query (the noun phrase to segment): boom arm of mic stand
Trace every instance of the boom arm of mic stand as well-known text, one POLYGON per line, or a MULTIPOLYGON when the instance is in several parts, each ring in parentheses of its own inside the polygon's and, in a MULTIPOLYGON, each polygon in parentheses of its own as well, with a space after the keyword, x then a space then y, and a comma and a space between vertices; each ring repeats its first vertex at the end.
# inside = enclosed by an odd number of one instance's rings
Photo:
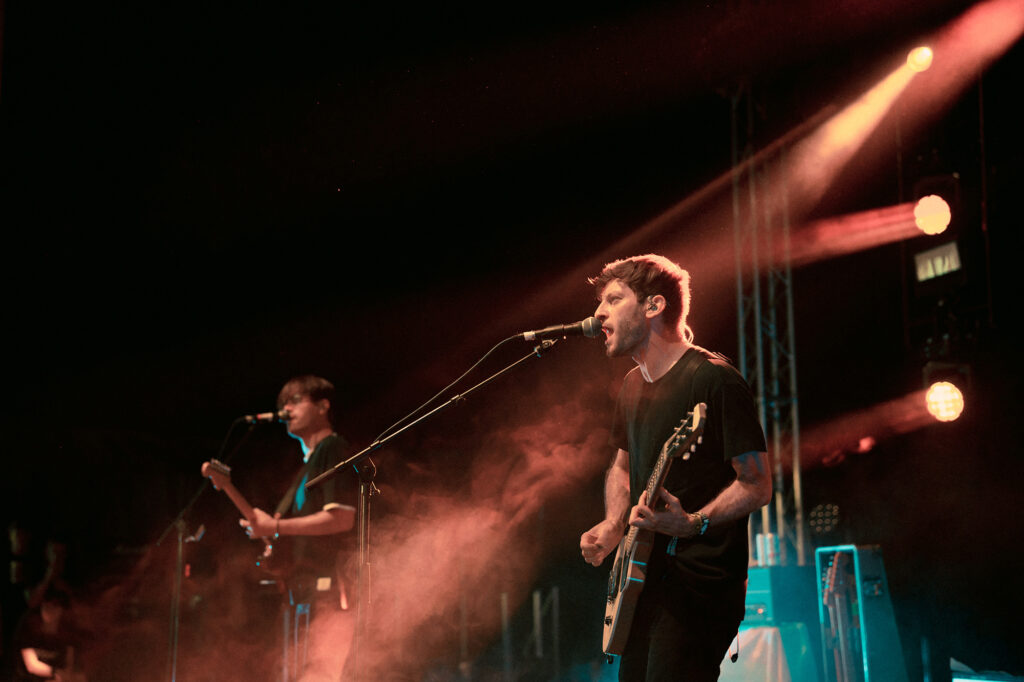
POLYGON ((544 351, 548 350, 556 344, 558 340, 543 340, 532 352, 480 382, 462 393, 455 395, 447 401, 384 438, 375 441, 358 453, 339 463, 306 483, 304 488, 309 489, 336 474, 347 467, 356 465, 374 451, 382 447, 400 434, 453 404, 462 400, 482 387, 513 369, 533 357, 541 357, 544 351))

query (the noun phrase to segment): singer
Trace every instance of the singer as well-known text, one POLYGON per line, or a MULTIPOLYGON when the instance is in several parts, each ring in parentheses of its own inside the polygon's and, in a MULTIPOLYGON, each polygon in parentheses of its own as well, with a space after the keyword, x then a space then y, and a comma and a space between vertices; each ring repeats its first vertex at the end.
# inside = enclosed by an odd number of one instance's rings
POLYGON ((625 627, 618 679, 631 682, 717 681, 720 665, 744 615, 748 554, 746 526, 748 515, 768 503, 772 490, 766 444, 751 390, 739 373, 721 356, 695 345, 687 319, 690 301, 689 273, 665 257, 647 254, 610 263, 592 280, 600 300, 595 315, 604 333, 608 357, 631 356, 637 366, 627 374, 618 398, 611 438, 615 453, 605 478, 605 519, 581 535, 580 546, 584 560, 597 567, 614 551, 629 526, 653 532, 654 542, 635 612, 611 622, 612 628, 625 627), (645 489, 663 444, 681 420, 699 403, 706 403, 707 413, 702 442, 687 461, 674 461, 656 499, 648 499, 645 489))
MULTIPOLYGON (((317 646, 317 640, 321 634, 328 639, 334 631, 341 612, 348 607, 346 589, 353 582, 345 579, 344 561, 353 550, 346 534, 354 525, 359 482, 351 471, 345 471, 306 491, 305 483, 346 459, 347 442, 336 432, 335 385, 322 377, 306 375, 292 378, 282 387, 277 400, 278 413, 287 425, 288 434, 299 442, 303 463, 294 476, 290 486, 272 514, 254 507, 254 523, 241 519, 239 523, 251 538, 274 538, 270 567, 283 573, 288 590, 283 607, 292 610, 292 626, 300 629, 303 619, 298 615, 308 611, 312 616, 307 672, 338 678, 345 650, 335 642, 330 646, 317 646), (334 658, 319 658, 330 651, 334 658)), ((296 635, 305 634, 297 628, 296 635)))

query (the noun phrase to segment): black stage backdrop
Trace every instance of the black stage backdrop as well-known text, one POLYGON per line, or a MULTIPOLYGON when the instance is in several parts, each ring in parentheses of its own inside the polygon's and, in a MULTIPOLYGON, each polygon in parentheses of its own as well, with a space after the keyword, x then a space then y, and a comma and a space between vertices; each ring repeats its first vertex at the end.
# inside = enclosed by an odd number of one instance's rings
MULTIPOLYGON (((598 3, 350 7, 343 3, 6 3, 2 31, 2 205, 7 383, 0 517, 69 543, 69 576, 84 598, 116 610, 122 622, 157 622, 138 649, 164 665, 167 576, 173 571, 173 519, 199 489, 199 463, 229 452, 249 497, 268 507, 294 463, 280 426, 260 426, 242 443, 234 418, 271 408, 279 386, 292 375, 314 371, 338 383, 345 434, 358 448, 445 386, 500 341, 523 330, 586 318, 595 306, 586 278, 613 256, 616 242, 729 170, 731 96, 743 81, 753 84, 761 145, 865 85, 919 36, 957 16, 967 2, 795 4, 783 11, 750 3, 598 3)), ((991 308, 967 314, 974 384, 965 420, 883 440, 871 451, 805 472, 806 506, 833 501, 844 511, 841 540, 883 545, 912 672, 920 675, 917 635, 929 635, 938 657, 953 655, 976 667, 1024 671, 1014 639, 1021 599, 1014 586, 1021 569, 1014 519, 1021 470, 1014 414, 1021 385, 1009 330, 1016 315, 1022 140, 1015 97, 1022 71, 1019 44, 970 84, 949 109, 813 208, 818 218, 895 203, 899 181, 935 169, 960 172, 977 237, 981 232, 978 196, 986 200, 990 267, 971 276, 991 283, 991 308)), ((597 518, 607 419, 617 379, 629 365, 605 360, 596 341, 572 338, 411 432, 380 454, 380 524, 437 509, 423 500, 494 500, 505 515, 524 510, 510 554, 537 554, 524 572, 528 584, 563 586, 563 623, 591 623, 605 573, 578 562, 577 536, 597 518), (531 458, 553 443, 572 475, 531 458), (517 480, 522 465, 539 479, 517 480)), ((898 397, 920 386, 922 347, 906 343, 903 295, 907 247, 895 244, 796 270, 793 284, 802 422, 812 426, 898 397)), ((736 356, 736 308, 733 278, 703 261, 702 234, 684 220, 673 227, 674 255, 695 272, 693 324, 699 343, 736 356)), ((199 577, 250 549, 233 528, 235 513, 220 496, 206 491, 185 518, 189 533, 202 523, 211 530, 192 557, 199 577)), ((563 664, 593 661, 597 622, 567 629, 563 664)), ((531 350, 523 344, 502 348, 472 379, 480 379, 531 350)), ((496 641, 496 629, 483 622, 470 647, 483 652, 496 641)), ((201 652, 197 609, 181 647, 201 652)), ((204 586, 191 596, 235 615, 204 586)), ((443 641, 436 650, 437 666, 457 659, 443 641)), ((501 591, 516 581, 501 576, 483 590, 501 591)))

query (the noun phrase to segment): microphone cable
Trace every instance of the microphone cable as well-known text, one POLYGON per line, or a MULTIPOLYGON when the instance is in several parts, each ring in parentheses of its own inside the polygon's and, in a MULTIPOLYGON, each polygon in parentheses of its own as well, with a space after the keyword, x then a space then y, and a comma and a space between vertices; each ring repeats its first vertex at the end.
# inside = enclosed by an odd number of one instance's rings
POLYGON ((489 350, 477 361, 452 382, 443 388, 436 394, 414 410, 387 428, 378 436, 374 439, 372 444, 376 444, 391 433, 423 411, 477 368, 499 348, 505 344, 522 338, 522 334, 517 334, 501 341, 489 350))

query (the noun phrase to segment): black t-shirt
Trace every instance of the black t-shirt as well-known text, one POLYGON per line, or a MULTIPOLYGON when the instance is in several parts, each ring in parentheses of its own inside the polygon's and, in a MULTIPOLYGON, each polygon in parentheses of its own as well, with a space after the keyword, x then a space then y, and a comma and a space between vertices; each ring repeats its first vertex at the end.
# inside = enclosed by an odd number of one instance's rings
MULTIPOLYGON (((664 442, 692 409, 701 401, 708 406, 702 441, 688 460, 673 459, 665 484, 666 490, 680 499, 683 509, 692 512, 704 506, 736 478, 730 459, 739 455, 767 450, 752 391, 740 374, 722 358, 697 347, 691 347, 666 374, 653 383, 646 382, 637 367, 627 375, 619 395, 611 438, 612 446, 629 452, 631 501, 634 505, 647 484, 664 442), (697 363, 696 369, 689 373, 686 368, 691 361, 697 363)), ((713 594, 741 583, 746 578, 748 558, 746 519, 729 523, 712 523, 706 535, 678 543, 672 565, 684 582, 701 594, 713 594)), ((651 563, 662 562, 669 537, 658 534, 651 563)))
MULTIPOLYGON (((358 499, 358 481, 351 468, 340 471, 306 490, 306 483, 332 468, 348 456, 348 443, 337 434, 330 434, 315 447, 308 460, 296 475, 297 483, 281 501, 277 508, 283 517, 293 518, 310 515, 322 510, 329 505, 341 505, 356 507, 358 499)), ((295 589, 311 589, 316 578, 327 577, 337 580, 340 561, 339 554, 344 555, 352 550, 351 533, 316 536, 288 536, 285 542, 275 542, 275 554, 280 550, 286 554, 291 575, 289 582, 295 589)))

